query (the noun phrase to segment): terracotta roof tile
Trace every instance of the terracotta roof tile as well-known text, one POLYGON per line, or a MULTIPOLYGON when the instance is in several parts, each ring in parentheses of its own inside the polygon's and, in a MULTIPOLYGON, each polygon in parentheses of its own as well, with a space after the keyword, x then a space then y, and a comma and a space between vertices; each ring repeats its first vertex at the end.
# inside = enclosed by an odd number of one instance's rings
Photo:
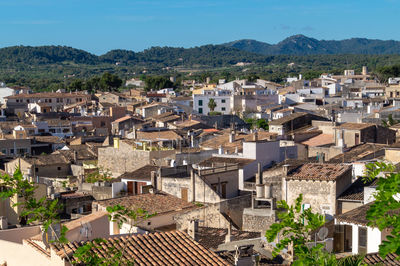
POLYGON ((335 128, 339 129, 356 130, 361 130, 369 127, 376 126, 375 124, 367 123, 345 123, 335 128))
POLYGON ((369 265, 381 265, 379 264, 386 265, 400 265, 400 263, 399 256, 393 253, 389 253, 384 260, 378 253, 371 253, 365 255, 363 262, 369 265))
POLYGON ((302 144, 312 147, 322 146, 325 145, 332 144, 334 143, 334 139, 332 134, 321 134, 307 140, 307 141, 302 142, 302 144))
POLYGON ((211 166, 213 163, 215 167, 216 166, 225 164, 230 165, 234 164, 238 164, 239 167, 242 167, 255 161, 255 160, 252 159, 238 158, 222 157, 214 156, 210 158, 203 161, 198 164, 201 166, 211 166))
POLYGON ((153 171, 157 171, 159 167, 154 165, 146 165, 132 172, 127 172, 118 177, 118 179, 137 179, 149 181, 151 180, 151 172, 153 171))
MULTIPOLYGON (((219 245, 225 243, 225 238, 227 234, 228 230, 226 229, 206 227, 199 227, 198 231, 196 234, 199 243, 204 246, 211 249, 217 249, 219 245)), ((260 238, 260 232, 251 232, 236 230, 232 229, 231 231, 232 241, 237 241, 247 239, 260 238)))
POLYGON ((44 92, 40 93, 36 93, 26 94, 26 93, 15 95, 9 96, 4 98, 12 99, 27 98, 41 98, 45 97, 50 98, 70 98, 81 97, 90 98, 91 96, 87 94, 79 93, 65 93, 47 92, 44 92))
MULTIPOLYGON (((247 134, 240 133, 235 135, 235 141, 229 143, 229 132, 226 132, 224 135, 218 136, 208 140, 200 144, 200 147, 206 149, 217 149, 221 146, 225 149, 223 151, 234 152, 237 147, 240 152, 242 149, 243 141, 253 141, 255 133, 247 134)), ((265 131, 261 131, 256 133, 258 134, 257 140, 259 141, 272 140, 276 139, 277 134, 265 131)))
POLYGON ((373 181, 364 182, 364 178, 363 177, 359 177, 355 182, 353 182, 351 186, 347 189, 339 196, 338 200, 349 201, 359 201, 363 202, 364 198, 364 187, 366 187, 376 185, 377 179, 371 180, 373 181))
MULTIPOLYGON (((356 224, 363 226, 367 226, 367 225, 369 221, 368 219, 367 221, 366 214, 370 207, 374 202, 370 202, 347 212, 339 215, 335 216, 335 219, 340 222, 344 222, 356 224)), ((400 209, 399 209, 388 212, 391 215, 396 215, 400 214, 400 209)))
POLYGON ((299 112, 297 113, 293 113, 287 116, 269 122, 269 125, 281 125, 286 123, 292 120, 300 117, 305 116, 308 114, 303 112, 299 112))
POLYGON ((305 180, 326 181, 334 181, 341 176, 347 172, 352 170, 352 166, 343 164, 313 163, 308 163, 293 171, 292 174, 288 175, 287 179, 300 180, 305 180))
MULTIPOLYGON (((114 247, 120 250, 126 243, 126 249, 124 253, 124 259, 134 261, 135 265, 230 265, 214 253, 193 240, 185 233, 178 231, 168 232, 145 234, 141 234, 124 237, 109 238, 101 245, 94 243, 98 247, 96 251, 100 256, 105 257, 109 256, 108 247, 114 247)), ((73 252, 80 246, 84 245, 86 242, 73 242, 64 246, 67 251, 68 255, 73 261, 78 261, 73 256, 73 252)), ((51 246, 59 257, 65 258, 64 253, 60 246, 51 246)))
POLYGON ((128 207, 132 209, 143 209, 151 213, 161 214, 166 213, 180 211, 184 209, 196 208, 197 207, 193 204, 164 192, 158 192, 155 194, 149 193, 110 199, 98 201, 98 204, 104 207, 111 206, 119 204, 119 205, 128 207))

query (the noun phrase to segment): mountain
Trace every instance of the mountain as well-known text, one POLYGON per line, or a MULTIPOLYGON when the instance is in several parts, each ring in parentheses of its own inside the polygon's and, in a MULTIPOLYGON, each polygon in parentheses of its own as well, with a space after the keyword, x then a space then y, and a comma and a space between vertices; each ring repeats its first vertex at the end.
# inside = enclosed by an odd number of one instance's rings
POLYGON ((33 65, 52 64, 64 62, 68 61, 77 64, 95 64, 99 62, 97 56, 82 50, 64 46, 39 46, 35 47, 29 46, 14 46, 10 47, 0 48, 0 64, 22 64, 33 65))
POLYGON ((31 66, 69 63, 91 65, 110 64, 114 64, 118 62, 127 65, 136 65, 148 67, 201 66, 206 66, 217 67, 233 65, 239 62, 266 62, 268 57, 234 48, 221 45, 205 45, 200 47, 186 48, 164 47, 153 47, 140 52, 135 52, 127 50, 112 50, 103 55, 98 56, 82 50, 64 46, 40 46, 36 47, 28 46, 17 46, 2 48, 0 50, 0 65, 8 66, 25 65, 31 66))
POLYGON ((400 54, 400 42, 391 40, 384 41, 384 40, 367 39, 363 38, 354 38, 336 41, 337 40, 319 40, 302 35, 293 35, 276 44, 270 44, 249 39, 239 40, 223 44, 224 46, 236 48, 241 50, 264 55, 307 55, 330 54, 380 54, 400 54))

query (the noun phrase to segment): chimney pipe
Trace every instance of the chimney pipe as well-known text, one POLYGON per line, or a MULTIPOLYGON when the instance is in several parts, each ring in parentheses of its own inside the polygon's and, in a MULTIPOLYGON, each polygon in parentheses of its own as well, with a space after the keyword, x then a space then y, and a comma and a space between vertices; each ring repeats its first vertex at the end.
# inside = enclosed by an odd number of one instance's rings
POLYGON ((155 171, 151 171, 151 183, 153 188, 152 192, 153 190, 153 195, 156 192, 157 188, 157 175, 155 171))
POLYGON ((231 232, 231 228, 232 226, 230 221, 229 224, 226 237, 225 238, 225 243, 227 243, 231 242, 233 238, 231 232))
POLYGON ((197 233, 198 231, 199 221, 198 219, 194 219, 189 221, 188 232, 189 236, 192 237, 193 240, 197 241, 198 239, 196 232, 197 233))
POLYGON ((258 140, 258 132, 256 132, 258 131, 254 132, 253 137, 253 141, 257 142, 258 140))
POLYGON ((189 166, 190 168, 191 185, 192 201, 193 202, 195 202, 196 198, 195 189, 196 189, 195 184, 195 174, 194 170, 192 166, 189 166))
POLYGON ((263 184, 263 180, 261 167, 261 163, 258 163, 258 173, 257 171, 259 179, 259 181, 258 179, 259 184, 263 184))
POLYGON ((230 133, 229 138, 229 142, 232 143, 235 141, 235 132, 232 130, 230 133))
POLYGON ((77 162, 77 151, 74 150, 73 154, 73 158, 75 165, 77 162))

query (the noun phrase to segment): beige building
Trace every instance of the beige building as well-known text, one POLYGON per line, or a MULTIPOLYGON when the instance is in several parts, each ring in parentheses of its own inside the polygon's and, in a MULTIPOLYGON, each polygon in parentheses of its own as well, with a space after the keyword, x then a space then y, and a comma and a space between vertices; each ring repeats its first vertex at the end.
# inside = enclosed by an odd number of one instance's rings
POLYGON ((294 205, 297 197, 301 194, 303 195, 303 208, 311 208, 318 213, 325 214, 328 219, 332 219, 334 215, 338 213, 336 201, 339 196, 351 185, 352 179, 352 166, 344 164, 330 164, 326 163, 322 164, 316 163, 309 163, 301 166, 293 171, 283 178, 282 185, 282 199, 286 201, 289 205, 294 205))
POLYGON ((16 109, 27 108, 28 104, 33 103, 40 103, 44 104, 48 107, 53 111, 63 110, 64 106, 81 102, 89 101, 92 95, 80 93, 64 93, 46 92, 42 92, 44 93, 21 94, 5 97, 6 101, 7 107, 12 110, 16 109))

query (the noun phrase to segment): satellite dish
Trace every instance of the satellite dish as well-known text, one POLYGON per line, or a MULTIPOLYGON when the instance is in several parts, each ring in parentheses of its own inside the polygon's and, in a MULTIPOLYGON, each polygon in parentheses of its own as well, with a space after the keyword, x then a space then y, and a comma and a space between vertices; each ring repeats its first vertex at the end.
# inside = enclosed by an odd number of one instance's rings
POLYGON ((54 241, 58 240, 59 236, 60 238, 61 230, 61 225, 59 224, 53 224, 48 228, 47 232, 43 231, 42 232, 42 241, 47 248, 49 248, 51 243, 54 241))
POLYGON ((81 237, 88 239, 92 236, 92 228, 90 223, 88 222, 84 222, 86 223, 81 223, 80 234, 81 237))
POLYGON ((320 229, 317 234, 319 239, 321 240, 325 240, 328 235, 328 228, 324 227, 320 228, 320 229))

